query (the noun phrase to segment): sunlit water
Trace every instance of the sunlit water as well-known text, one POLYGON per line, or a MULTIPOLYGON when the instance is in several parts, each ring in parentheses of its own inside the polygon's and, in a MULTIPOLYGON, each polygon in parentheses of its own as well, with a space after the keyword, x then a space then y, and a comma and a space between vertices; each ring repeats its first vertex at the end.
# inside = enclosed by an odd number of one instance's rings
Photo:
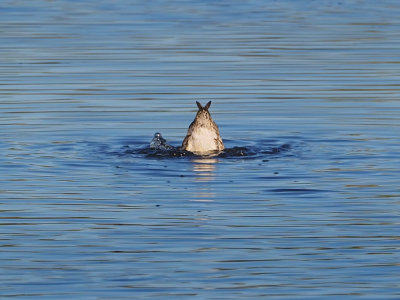
POLYGON ((280 299, 347 299, 400 299, 400 178, 399 162, 400 102, 400 4, 396 1, 174 1, 7 1, 0 2, 0 297, 19 299, 132 299, 136 298, 211 299, 257 298, 280 299), (155 132, 161 132, 171 145, 179 147, 196 112, 196 101, 213 101, 210 111, 229 150, 215 157, 172 156, 151 152, 148 147, 155 132))

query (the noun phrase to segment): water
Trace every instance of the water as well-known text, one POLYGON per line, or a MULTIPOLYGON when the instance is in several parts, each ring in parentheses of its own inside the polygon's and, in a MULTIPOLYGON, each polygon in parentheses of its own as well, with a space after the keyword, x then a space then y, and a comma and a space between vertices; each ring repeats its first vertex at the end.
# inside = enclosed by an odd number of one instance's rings
POLYGON ((400 63, 400 6, 397 1, 202 1, 7 1, 0 3, 0 210, 0 296, 5 299, 130 299, 134 298, 213 299, 257 298, 280 299, 400 299, 399 236, 400 191, 399 185, 400 63), (161 132, 171 145, 179 146, 196 111, 195 101, 213 101, 210 111, 221 132, 226 147, 238 150, 218 157, 168 157, 147 154, 136 150, 146 149, 155 132, 161 132))

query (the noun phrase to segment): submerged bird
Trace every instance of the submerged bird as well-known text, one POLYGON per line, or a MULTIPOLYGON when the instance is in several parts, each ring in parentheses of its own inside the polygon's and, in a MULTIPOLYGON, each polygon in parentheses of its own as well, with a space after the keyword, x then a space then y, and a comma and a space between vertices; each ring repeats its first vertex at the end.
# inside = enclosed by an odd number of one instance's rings
POLYGON ((181 149, 186 150, 192 152, 196 154, 206 154, 210 152, 216 151, 220 151, 224 150, 224 145, 222 140, 220 136, 219 130, 217 125, 212 119, 210 114, 208 110, 211 104, 210 100, 203 108, 200 103, 196 101, 199 110, 198 111, 194 120, 190 125, 188 129, 187 134, 183 141, 181 149))

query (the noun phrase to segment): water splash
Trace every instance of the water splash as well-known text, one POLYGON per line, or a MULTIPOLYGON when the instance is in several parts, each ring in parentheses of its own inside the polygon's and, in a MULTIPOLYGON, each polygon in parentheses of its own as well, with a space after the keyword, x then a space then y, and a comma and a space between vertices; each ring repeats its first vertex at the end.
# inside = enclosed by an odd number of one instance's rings
POLYGON ((167 143, 166 138, 165 140, 160 133, 156 132, 149 146, 135 145, 127 145, 123 147, 121 155, 144 155, 145 157, 156 158, 194 157, 204 157, 227 158, 235 158, 239 157, 248 158, 256 158, 268 155, 279 155, 288 152, 292 149, 291 145, 286 143, 281 145, 272 144, 265 141, 259 141, 259 143, 253 146, 237 146, 226 148, 222 151, 211 151, 205 155, 198 155, 189 151, 184 150, 179 147, 175 147, 167 143))

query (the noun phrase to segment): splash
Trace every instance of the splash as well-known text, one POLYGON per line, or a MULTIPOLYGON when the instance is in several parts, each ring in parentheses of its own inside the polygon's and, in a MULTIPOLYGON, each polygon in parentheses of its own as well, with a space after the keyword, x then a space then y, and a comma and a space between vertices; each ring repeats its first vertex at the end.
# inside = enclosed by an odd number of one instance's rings
POLYGON ((221 151, 211 151, 206 154, 198 155, 189 151, 184 150, 180 147, 175 147, 167 143, 166 139, 158 132, 156 132, 153 138, 148 146, 142 146, 134 149, 132 146, 123 146, 123 155, 143 155, 147 157, 158 158, 192 157, 202 157, 225 158, 236 158, 240 157, 245 158, 255 158, 264 156, 279 155, 287 152, 291 150, 291 146, 289 144, 275 145, 266 145, 261 141, 259 146, 237 146, 225 149, 221 151))

